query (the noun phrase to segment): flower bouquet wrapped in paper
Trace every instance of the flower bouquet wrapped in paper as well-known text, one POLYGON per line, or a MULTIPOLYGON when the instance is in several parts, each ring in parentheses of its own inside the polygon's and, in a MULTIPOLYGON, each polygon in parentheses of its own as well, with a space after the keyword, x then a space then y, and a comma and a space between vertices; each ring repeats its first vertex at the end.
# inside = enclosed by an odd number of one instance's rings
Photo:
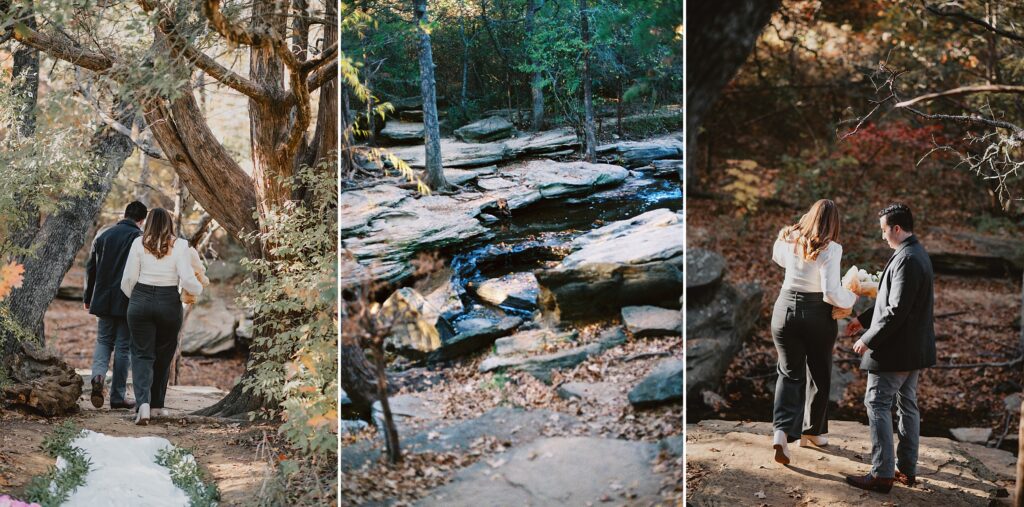
POLYGON ((877 295, 879 280, 879 274, 870 274, 865 270, 852 266, 843 277, 842 281, 842 285, 859 296, 865 296, 874 299, 877 295))

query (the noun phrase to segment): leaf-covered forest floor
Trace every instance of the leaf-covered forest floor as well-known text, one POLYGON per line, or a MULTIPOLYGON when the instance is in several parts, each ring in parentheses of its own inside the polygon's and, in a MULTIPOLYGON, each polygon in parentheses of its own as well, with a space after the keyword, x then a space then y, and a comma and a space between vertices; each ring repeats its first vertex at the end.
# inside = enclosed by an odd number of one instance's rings
MULTIPOLYGON (((764 290, 760 315, 753 332, 729 367, 721 390, 732 406, 717 413, 689 411, 690 422, 708 418, 771 421, 772 394, 767 387, 775 382, 776 353, 769 329, 771 309, 785 274, 770 260, 770 249, 780 227, 796 222, 816 198, 834 198, 843 217, 840 243, 844 246, 843 271, 855 264, 872 272, 881 270, 891 252, 880 237, 876 212, 890 202, 901 201, 912 206, 917 232, 926 248, 941 246, 944 250, 968 252, 970 246, 952 235, 958 232, 980 233, 1005 238, 1022 238, 1024 230, 1016 221, 993 212, 986 189, 970 174, 948 167, 878 168, 867 164, 838 170, 835 166, 803 179, 786 178, 785 173, 764 171, 759 175, 764 188, 774 188, 755 209, 739 216, 733 196, 721 189, 731 180, 723 176, 703 184, 707 198, 688 199, 688 248, 701 247, 720 252, 727 260, 726 279, 731 282, 758 282, 764 290)), ((935 326, 939 364, 999 363, 1015 359, 1019 353, 1021 298, 1021 276, 975 277, 936 274, 935 287, 935 326)), ((992 428, 994 436, 1008 435, 1001 448, 1016 452, 1017 416, 1008 417, 1004 401, 1009 394, 1022 391, 1022 369, 1019 363, 1015 366, 953 369, 931 368, 924 373, 919 388, 923 435, 950 437, 949 428, 961 427, 992 428)), ((854 339, 839 337, 835 353, 840 368, 855 375, 831 418, 867 422, 863 404, 866 375, 857 368, 857 356, 852 350, 854 339)))
MULTIPOLYGON (((399 395, 413 393, 433 403, 442 417, 432 421, 423 421, 420 428, 439 427, 475 418, 496 407, 518 407, 528 410, 543 409, 576 418, 582 423, 569 429, 554 423, 541 430, 544 437, 584 435, 655 443, 667 437, 683 434, 681 407, 677 404, 642 410, 633 409, 626 396, 629 390, 647 375, 658 361, 670 356, 682 358, 683 345, 680 337, 633 339, 588 359, 574 368, 555 372, 552 385, 547 385, 526 373, 480 373, 477 368, 487 355, 486 351, 432 371, 420 368, 403 372, 399 395), (563 400, 557 393, 558 386, 568 382, 603 382, 611 384, 614 395, 606 397, 563 400)), ((342 471, 342 500, 353 505, 396 499, 395 505, 408 505, 449 481, 453 473, 483 459, 497 472, 503 463, 494 456, 507 450, 511 444, 492 437, 483 437, 474 442, 468 452, 406 453, 404 461, 397 466, 387 466, 384 457, 360 469, 342 471)), ((683 460, 662 454, 653 468, 662 478, 661 494, 665 505, 675 505, 681 495, 683 460)), ((383 448, 383 440, 372 427, 359 434, 342 434, 342 451, 359 441, 374 440, 376 448, 383 448)), ((582 328, 578 345, 594 341, 601 331, 621 323, 611 321, 582 328)), ((628 502, 628 484, 618 490, 608 490, 608 501, 628 502)))

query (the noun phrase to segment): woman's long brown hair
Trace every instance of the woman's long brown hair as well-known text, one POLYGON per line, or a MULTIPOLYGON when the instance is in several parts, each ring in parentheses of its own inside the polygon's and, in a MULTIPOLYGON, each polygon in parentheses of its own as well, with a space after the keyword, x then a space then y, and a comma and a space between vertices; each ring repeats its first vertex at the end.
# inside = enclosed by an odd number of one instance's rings
POLYGON ((787 242, 796 243, 805 261, 814 261, 830 242, 838 242, 840 230, 840 219, 837 207, 833 201, 828 199, 821 199, 814 203, 810 209, 796 224, 785 227, 780 230, 779 239, 787 242), (792 237, 795 231, 797 236, 792 237))
POLYGON ((146 221, 145 229, 143 235, 143 243, 145 250, 158 258, 162 258, 168 254, 175 238, 171 213, 162 208, 153 208, 150 212, 146 221))

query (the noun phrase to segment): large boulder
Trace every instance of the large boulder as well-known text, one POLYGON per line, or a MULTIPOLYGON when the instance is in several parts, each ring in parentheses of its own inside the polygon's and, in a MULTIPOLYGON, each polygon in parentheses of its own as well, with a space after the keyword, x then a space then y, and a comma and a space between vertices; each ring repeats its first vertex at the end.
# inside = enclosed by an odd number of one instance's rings
POLYGON ((406 287, 398 289, 382 305, 377 317, 385 326, 391 324, 390 333, 385 342, 387 347, 395 350, 398 354, 418 359, 440 348, 442 344, 442 337, 454 335, 454 330, 446 320, 442 318, 440 310, 430 303, 414 289, 406 287))
POLYGON ((695 304, 692 299, 687 302, 686 333, 686 395, 688 400, 697 400, 701 391, 717 389, 729 365, 740 349, 745 338, 749 335, 760 312, 763 291, 757 284, 744 284, 737 287, 727 283, 719 282, 715 293, 705 302, 695 304))
MULTIPOLYGON (((1002 277, 1008 274, 1019 275, 1024 268, 1024 241, 1018 238, 1007 238, 965 231, 956 231, 935 227, 920 239, 927 249, 935 272, 952 274, 991 277, 1002 277)), ((891 251, 887 249, 880 249, 880 254, 887 256, 891 251)))
POLYGON ((683 379, 684 361, 679 358, 669 358, 663 360, 656 365, 653 371, 629 392, 628 399, 635 408, 645 408, 667 403, 682 402, 683 398, 683 379))
POLYGON ((512 334, 524 321, 518 317, 507 317, 492 325, 459 333, 452 336, 443 338, 440 346, 427 357, 428 362, 436 362, 448 360, 478 351, 492 345, 496 339, 512 334))
POLYGON ((56 356, 44 350, 28 348, 23 345, 13 359, 7 381, 2 388, 3 400, 8 404, 24 407, 48 417, 68 415, 79 410, 78 400, 83 391, 83 381, 73 368, 56 356))
MULTIPOLYGON (((490 143, 468 143, 456 141, 449 139, 441 139, 441 149, 442 165, 446 168, 462 168, 492 165, 510 159, 505 143, 500 142, 490 143)), ((413 168, 425 168, 425 146, 419 145, 394 149, 390 151, 413 168)))
POLYGON ((224 300, 220 298, 214 298, 202 302, 192 307, 183 326, 181 342, 181 353, 185 355, 215 355, 232 350, 235 346, 235 330, 237 326, 239 316, 237 311, 229 308, 224 300))
POLYGON ((683 141, 675 138, 662 139, 645 141, 626 141, 597 147, 598 156, 617 164, 624 165, 631 168, 636 168, 649 165, 654 161, 668 159, 674 159, 678 160, 683 158, 683 141))
POLYGON ((595 320, 617 314, 625 306, 653 305, 668 308, 679 308, 682 289, 684 219, 681 214, 665 209, 657 209, 633 218, 612 223, 581 236, 572 241, 569 246, 571 252, 557 267, 535 271, 541 290, 538 303, 546 319, 553 322, 595 320))
POLYGON ((627 330, 635 337, 641 337, 671 335, 682 336, 682 315, 679 309, 667 309, 654 306, 632 306, 622 308, 622 318, 627 330))
POLYGON ((503 117, 490 117, 472 123, 459 128, 454 131, 454 135, 459 139, 466 142, 484 143, 506 138, 512 135, 514 129, 514 125, 503 117))
POLYGON ((687 250, 686 263, 687 272, 686 283, 686 294, 691 305, 701 304, 708 301, 712 295, 716 292, 725 272, 726 263, 724 258, 718 253, 698 248, 691 248, 687 250))
POLYGON ((423 143, 424 137, 424 127, 422 123, 388 122, 387 126, 378 133, 378 138, 390 144, 404 144, 423 143))
POLYGON ((545 159, 531 161, 520 167, 505 171, 507 175, 518 176, 545 198, 553 198, 587 192, 598 188, 621 184, 628 176, 628 171, 619 166, 607 164, 594 164, 586 162, 558 162, 545 159))

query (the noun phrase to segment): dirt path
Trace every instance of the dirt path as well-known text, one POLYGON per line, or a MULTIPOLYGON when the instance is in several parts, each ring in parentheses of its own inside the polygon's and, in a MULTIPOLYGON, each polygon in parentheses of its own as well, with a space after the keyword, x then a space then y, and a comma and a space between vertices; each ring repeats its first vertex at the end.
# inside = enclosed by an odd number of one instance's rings
POLYGON ((826 448, 810 449, 790 446, 793 463, 785 467, 773 461, 774 452, 770 444, 771 423, 707 420, 687 426, 686 446, 688 501, 695 506, 747 505, 796 506, 817 505, 840 506, 883 506, 906 505, 965 506, 1010 505, 1007 492, 1013 488, 1016 458, 1008 452, 936 437, 923 437, 921 443, 917 487, 910 488, 897 484, 889 494, 868 492, 846 485, 844 475, 865 474, 870 468, 870 442, 867 426, 855 422, 830 421, 830 443, 826 448))
MULTIPOLYGON (((119 437, 157 436, 167 439, 177 446, 191 450, 210 478, 215 481, 222 495, 222 506, 245 505, 259 489, 264 479, 272 470, 267 459, 258 457, 257 449, 266 434, 273 435, 276 429, 270 425, 243 422, 191 421, 180 417, 186 413, 217 401, 224 393, 214 388, 203 387, 171 386, 168 391, 167 405, 173 416, 156 418, 149 426, 135 426, 128 410, 94 409, 88 400, 88 387, 79 402, 82 412, 69 418, 79 427, 119 437)), ((19 495, 33 476, 43 474, 53 462, 40 448, 42 441, 59 421, 7 411, 0 414, 0 491, 19 495)))

